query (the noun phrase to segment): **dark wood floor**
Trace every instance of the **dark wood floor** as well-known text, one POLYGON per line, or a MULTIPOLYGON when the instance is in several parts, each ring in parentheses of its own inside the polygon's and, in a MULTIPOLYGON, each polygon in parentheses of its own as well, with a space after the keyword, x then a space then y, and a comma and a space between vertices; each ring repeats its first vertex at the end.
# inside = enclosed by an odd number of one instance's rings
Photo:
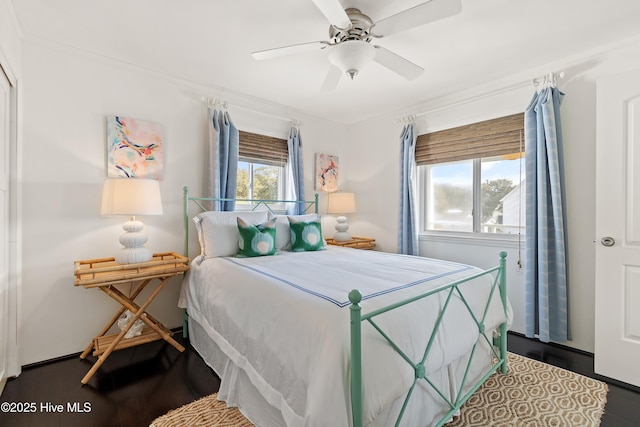
POLYGON ((604 415, 600 427, 636 427, 640 425, 640 389, 599 376, 594 373, 593 355, 586 353, 572 350, 563 346, 545 344, 536 340, 528 339, 520 335, 509 333, 508 346, 509 351, 590 377, 607 382, 609 387, 604 415))
MULTIPOLYGON (((162 340, 114 352, 84 387, 80 381, 96 359, 90 355, 87 360, 71 357, 34 367, 27 367, 18 378, 8 380, 0 402, 36 403, 36 412, 16 414, 0 412, 0 427, 21 426, 39 427, 44 426, 104 427, 111 426, 148 426, 151 421, 170 410, 217 391, 220 381, 190 345, 182 354, 162 340), (67 406, 76 402, 83 408, 86 401, 90 404, 90 411, 83 413, 68 413, 67 406), (46 413, 40 406, 49 402, 55 405, 61 404, 65 407, 63 413, 46 413)), ((175 335, 176 340, 184 343, 179 333, 175 335)))
MULTIPOLYGON (((35 404, 35 413, 12 413, 0 412, 0 426, 8 427, 29 426, 75 426, 84 427, 121 426, 125 427, 146 426, 154 419, 170 410, 217 391, 220 381, 189 345, 184 353, 178 353, 173 347, 157 342, 115 352, 103 365, 86 386, 81 385, 80 380, 90 368, 90 362, 71 357, 32 367, 26 367, 20 377, 9 380, 0 399, 0 403, 35 404), (63 413, 45 411, 57 405, 63 405, 63 413), (85 412, 73 412, 68 409, 90 409, 85 412)), ((511 333, 508 341, 510 351, 593 377, 593 359, 591 355, 556 346, 546 345, 511 333)), ((640 421, 640 392, 610 384, 607 404, 601 427, 637 426, 640 421)))

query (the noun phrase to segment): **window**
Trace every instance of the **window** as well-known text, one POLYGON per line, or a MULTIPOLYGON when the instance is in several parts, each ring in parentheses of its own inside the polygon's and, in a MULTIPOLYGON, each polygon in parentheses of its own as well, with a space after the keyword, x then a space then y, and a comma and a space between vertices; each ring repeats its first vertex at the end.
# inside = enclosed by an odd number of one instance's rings
POLYGON ((244 161, 240 160, 238 165, 237 188, 236 198, 243 199, 262 199, 275 200, 284 198, 284 167, 265 164, 257 162, 244 161))
POLYGON ((427 170, 427 177, 426 206, 427 210, 426 221, 426 230, 440 230, 473 232, 473 162, 467 161, 444 163, 428 166, 424 166, 427 170))
POLYGON ((421 214, 424 231, 437 231, 510 234, 524 233, 524 159, 522 135, 523 125, 523 114, 516 115, 420 136, 416 146, 416 160, 420 174, 419 193, 423 199, 421 214))
MULTIPOLYGON (((243 199, 281 200, 285 198, 286 184, 285 166, 287 161, 288 151, 286 140, 247 132, 240 131, 239 142, 239 161, 238 165, 236 198, 243 199)), ((250 203, 238 203, 238 209, 251 208, 250 203)), ((273 210, 283 208, 279 206, 272 206, 273 210)))
POLYGON ((480 201, 479 232, 492 233, 517 234, 524 232, 524 210, 525 206, 524 191, 524 153, 515 152, 508 155, 481 159, 480 201))

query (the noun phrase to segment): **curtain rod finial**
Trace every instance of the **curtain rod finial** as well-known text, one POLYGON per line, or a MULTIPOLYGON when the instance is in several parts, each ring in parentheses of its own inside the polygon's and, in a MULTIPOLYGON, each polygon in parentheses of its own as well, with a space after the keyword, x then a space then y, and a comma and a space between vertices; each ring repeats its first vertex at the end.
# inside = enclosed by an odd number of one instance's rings
POLYGON ((401 117, 403 118, 398 119, 398 122, 405 124, 411 124, 411 123, 415 124, 416 116, 417 115, 408 115, 406 116, 401 117))

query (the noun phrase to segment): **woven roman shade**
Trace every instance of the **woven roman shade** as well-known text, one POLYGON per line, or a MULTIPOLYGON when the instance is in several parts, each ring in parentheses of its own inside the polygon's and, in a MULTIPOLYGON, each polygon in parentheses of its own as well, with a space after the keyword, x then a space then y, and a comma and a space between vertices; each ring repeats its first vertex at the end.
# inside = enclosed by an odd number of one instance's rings
POLYGON ((524 148, 524 113, 520 113, 512 115, 427 134, 419 135, 417 139, 415 153, 417 166, 424 165, 490 157, 515 153, 519 153, 521 149, 521 140, 524 148))
POLYGON ((282 167, 287 163, 288 153, 288 147, 287 140, 248 132, 239 131, 239 156, 241 160, 250 161, 282 167))

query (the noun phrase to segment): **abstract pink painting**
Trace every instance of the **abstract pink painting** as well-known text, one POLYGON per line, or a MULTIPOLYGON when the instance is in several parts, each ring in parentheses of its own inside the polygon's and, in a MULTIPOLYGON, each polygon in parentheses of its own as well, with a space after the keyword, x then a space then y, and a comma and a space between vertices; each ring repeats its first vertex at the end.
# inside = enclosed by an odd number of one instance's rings
POLYGON ((110 115, 107 119, 107 139, 108 177, 145 178, 159 180, 163 180, 163 130, 161 125, 153 122, 110 115))
POLYGON ((338 174, 339 170, 338 165, 338 157, 332 155, 316 153, 315 158, 315 191, 323 191, 332 192, 338 190, 338 174))

